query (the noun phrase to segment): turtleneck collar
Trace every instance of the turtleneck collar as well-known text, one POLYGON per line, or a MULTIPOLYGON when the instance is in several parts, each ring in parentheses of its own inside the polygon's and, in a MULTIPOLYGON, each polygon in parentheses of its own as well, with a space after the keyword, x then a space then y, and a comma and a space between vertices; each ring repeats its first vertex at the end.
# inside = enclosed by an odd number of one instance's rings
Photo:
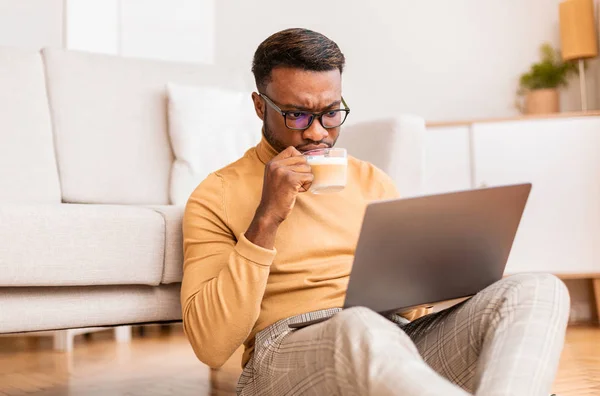
POLYGON ((260 161, 264 164, 268 163, 271 159, 275 157, 278 153, 267 141, 263 135, 259 143, 256 148, 257 155, 260 161))

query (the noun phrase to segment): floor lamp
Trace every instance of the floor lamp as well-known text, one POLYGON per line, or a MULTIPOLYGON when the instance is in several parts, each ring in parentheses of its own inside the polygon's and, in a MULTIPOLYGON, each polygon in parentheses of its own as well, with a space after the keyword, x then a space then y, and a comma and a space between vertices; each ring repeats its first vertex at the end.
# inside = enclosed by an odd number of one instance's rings
POLYGON ((598 40, 595 23, 594 12, 594 5, 592 0, 566 0, 559 4, 560 30, 562 57, 564 61, 578 60, 579 64, 579 71, 582 111, 588 111, 585 75, 584 59, 596 57, 598 54, 598 40))

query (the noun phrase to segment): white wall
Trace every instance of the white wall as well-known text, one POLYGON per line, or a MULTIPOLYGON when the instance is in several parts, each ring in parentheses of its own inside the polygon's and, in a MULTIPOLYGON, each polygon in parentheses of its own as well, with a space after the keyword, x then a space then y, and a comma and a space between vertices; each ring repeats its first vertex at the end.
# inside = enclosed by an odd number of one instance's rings
POLYGON ((116 55, 120 53, 119 33, 120 35, 120 9, 118 0, 65 0, 66 11, 65 14, 66 38, 65 47, 69 49, 116 55))
MULTIPOLYGON (((352 110, 352 121, 392 115, 401 112, 416 113, 431 121, 510 116, 517 114, 514 104, 518 78, 538 56, 539 45, 546 40, 559 45, 558 6, 560 0, 376 0, 367 1, 331 0, 306 0, 296 5, 274 0, 219 0, 217 10, 216 63, 235 65, 247 72, 254 51, 259 43, 270 34, 283 28, 300 26, 318 30, 337 42, 347 57, 347 70, 344 81, 344 93, 352 110)), ((578 85, 576 80, 564 99, 564 110, 578 109, 578 85)), ((597 82, 590 76, 590 105, 596 107, 597 82)))
POLYGON ((10 46, 36 50, 40 48, 48 46, 59 47, 63 46, 63 0, 0 0, 0 46, 10 46))
POLYGON ((184 62, 214 63, 215 0, 66 0, 67 49, 81 50, 132 57, 184 62))
MULTIPOLYGON (((294 26, 308 27, 323 32, 338 43, 347 57, 347 69, 344 80, 344 94, 353 110, 351 122, 392 115, 402 112, 419 114, 432 121, 512 116, 518 114, 514 106, 518 77, 537 59, 539 45, 546 40, 559 45, 558 20, 558 0, 373 0, 368 2, 356 0, 305 0, 300 5, 270 0, 65 0, 67 14, 65 40, 68 48, 167 60, 209 63, 237 68, 251 82, 250 65, 254 50, 263 39, 278 30, 294 26)), ((63 45, 63 0, 0 0, 0 45, 13 45, 29 48, 63 45)), ((592 109, 600 108, 600 62, 594 60, 588 70, 589 102, 592 109)), ((563 110, 579 110, 578 82, 576 77, 562 96, 563 110)))
POLYGON ((205 63, 212 63, 214 59, 214 0, 121 0, 121 53, 126 56, 205 63))

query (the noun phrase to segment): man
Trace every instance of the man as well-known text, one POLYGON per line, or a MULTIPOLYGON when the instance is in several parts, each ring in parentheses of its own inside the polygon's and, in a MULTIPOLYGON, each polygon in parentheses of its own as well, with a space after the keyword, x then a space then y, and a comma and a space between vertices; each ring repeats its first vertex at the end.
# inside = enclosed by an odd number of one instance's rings
POLYGON ((404 318, 395 315, 386 318, 363 307, 341 310, 362 218, 368 201, 398 197, 392 181, 373 165, 349 158, 347 187, 339 193, 319 195, 307 193, 314 176, 302 153, 315 148, 332 147, 349 112, 341 95, 341 77, 345 60, 337 45, 321 34, 305 29, 288 29, 275 34, 259 45, 252 66, 258 92, 251 94, 256 112, 263 121, 263 140, 238 161, 210 175, 190 196, 183 223, 185 260, 181 299, 185 331, 199 359, 213 368, 221 366, 241 344, 245 344, 244 369, 237 388, 240 395, 468 395, 548 395, 556 370, 564 338, 569 306, 567 288, 552 275, 521 274, 499 281, 465 302, 438 313, 414 311, 404 318), (297 330, 290 330, 288 323, 334 315, 330 320, 297 330))

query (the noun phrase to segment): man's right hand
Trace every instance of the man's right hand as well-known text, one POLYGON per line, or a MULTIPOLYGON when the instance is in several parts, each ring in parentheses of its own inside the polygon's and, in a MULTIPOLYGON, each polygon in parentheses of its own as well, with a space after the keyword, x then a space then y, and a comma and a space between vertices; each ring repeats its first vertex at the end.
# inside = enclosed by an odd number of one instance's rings
POLYGON ((253 220, 245 235, 248 240, 257 245, 269 249, 274 247, 275 236, 279 226, 290 214, 295 204, 298 193, 307 192, 313 182, 313 174, 304 156, 294 147, 288 147, 266 164, 261 201, 257 209, 253 220))

